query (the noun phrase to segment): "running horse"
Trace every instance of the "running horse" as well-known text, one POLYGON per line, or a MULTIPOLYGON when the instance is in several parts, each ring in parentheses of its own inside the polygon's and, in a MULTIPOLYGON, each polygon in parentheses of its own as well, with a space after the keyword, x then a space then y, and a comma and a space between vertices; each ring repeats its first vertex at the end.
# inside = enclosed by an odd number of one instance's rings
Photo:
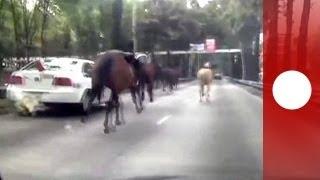
POLYGON ((213 73, 211 69, 211 65, 208 61, 204 66, 204 67, 199 70, 197 74, 197 78, 198 78, 200 85, 200 102, 201 102, 203 97, 206 96, 206 100, 209 101, 210 93, 210 89, 213 78, 213 73), (205 87, 206 85, 206 92, 204 91, 205 87))
POLYGON ((172 91, 175 86, 176 90, 178 85, 180 75, 181 73, 180 69, 168 68, 162 68, 161 73, 161 79, 163 87, 163 91, 165 91, 165 88, 168 87, 170 92, 171 91, 172 91))
MULTIPOLYGON (((160 75, 161 69, 160 65, 155 61, 150 61, 152 62, 146 62, 142 63, 141 71, 139 80, 140 84, 139 84, 141 95, 142 100, 146 99, 145 98, 145 93, 144 95, 145 87, 146 85, 150 103, 151 102, 153 102, 154 98, 153 96, 154 82, 158 79, 160 75)), ((143 58, 144 56, 140 57, 137 57, 137 59, 143 58)))
POLYGON ((133 54, 129 53, 125 53, 119 50, 111 50, 103 53, 99 55, 96 60, 92 72, 92 89, 90 95, 89 105, 89 109, 90 109, 95 98, 96 98, 100 101, 103 92, 105 88, 109 88, 111 92, 109 99, 106 103, 106 112, 104 124, 104 133, 108 134, 111 130, 115 130, 115 126, 109 127, 109 117, 112 117, 112 111, 115 110, 116 119, 115 122, 116 125, 121 125, 121 121, 119 119, 119 110, 120 106, 119 99, 119 94, 125 90, 129 89, 131 93, 132 99, 136 109, 137 113, 141 113, 143 109, 141 97, 140 96, 138 83, 139 77, 139 72, 142 65, 135 59, 133 54))

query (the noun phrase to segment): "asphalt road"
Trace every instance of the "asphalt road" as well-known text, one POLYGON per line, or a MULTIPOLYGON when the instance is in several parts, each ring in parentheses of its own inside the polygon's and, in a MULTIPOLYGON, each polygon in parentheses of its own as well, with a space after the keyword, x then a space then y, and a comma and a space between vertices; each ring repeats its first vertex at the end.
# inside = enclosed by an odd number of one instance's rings
POLYGON ((117 128, 117 131, 108 135, 103 134, 103 125, 104 113, 101 109, 96 111, 85 124, 80 123, 80 115, 65 108, 59 111, 49 111, 41 114, 36 118, 13 115, 0 116, 0 172, 5 180, 43 180, 47 179, 58 180, 120 179, 129 180, 167 180, 171 179, 244 180, 262 179, 262 101, 255 91, 223 80, 214 84, 212 88, 212 94, 210 102, 200 103, 198 96, 198 87, 195 82, 184 84, 171 94, 164 93, 159 91, 155 92, 155 103, 145 103, 145 109, 142 114, 137 114, 131 101, 127 95, 123 95, 122 99, 125 105, 125 116, 126 124, 117 128))

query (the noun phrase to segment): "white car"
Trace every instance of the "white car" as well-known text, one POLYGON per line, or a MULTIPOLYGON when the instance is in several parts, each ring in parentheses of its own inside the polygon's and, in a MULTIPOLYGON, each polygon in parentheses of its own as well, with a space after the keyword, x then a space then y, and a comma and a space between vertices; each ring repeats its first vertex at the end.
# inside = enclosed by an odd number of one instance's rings
POLYGON ((40 99, 40 102, 46 105, 50 105, 63 103, 64 104, 79 104, 83 111, 87 111, 89 98, 88 95, 90 93, 91 85, 91 79, 90 74, 94 62, 87 60, 71 58, 45 58, 42 62, 44 68, 43 72, 38 70, 36 62, 31 62, 20 70, 15 72, 11 75, 7 89, 7 98, 13 101, 18 101, 27 95, 35 96, 40 99))

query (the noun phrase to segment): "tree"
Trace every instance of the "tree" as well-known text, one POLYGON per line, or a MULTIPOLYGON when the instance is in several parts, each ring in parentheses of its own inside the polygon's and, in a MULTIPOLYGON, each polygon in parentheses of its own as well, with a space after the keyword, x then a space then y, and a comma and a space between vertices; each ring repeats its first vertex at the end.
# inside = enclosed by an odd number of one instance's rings
POLYGON ((301 18, 299 34, 298 47, 298 69, 301 70, 306 70, 307 58, 307 49, 308 31, 309 20, 311 5, 311 0, 304 0, 302 14, 301 18))
POLYGON ((34 48, 34 43, 33 43, 38 30, 39 4, 38 1, 34 1, 34 5, 33 7, 28 9, 28 1, 26 0, 10 0, 10 9, 12 16, 12 21, 14 33, 16 57, 19 58, 25 56, 29 58, 31 49, 34 48))
POLYGON ((37 17, 39 17, 39 2, 37 1, 35 1, 34 8, 33 6, 32 10, 28 10, 27 5, 28 1, 26 0, 20 0, 21 8, 22 6, 22 12, 23 30, 22 42, 24 43, 24 47, 25 55, 26 56, 28 61, 29 61, 30 54, 30 50, 32 49, 34 44, 33 43, 35 36, 38 30, 38 21, 37 17))
POLYGON ((5 3, 5 0, 0 0, 0 13, 1 13, 5 3))
POLYGON ((12 15, 13 28, 14 32, 15 42, 15 55, 18 59, 19 58, 22 56, 21 51, 21 41, 19 29, 21 29, 20 18, 21 20, 19 13, 18 15, 17 8, 18 4, 17 1, 13 0, 10 0, 10 8, 12 15))
POLYGON ((188 8, 185 0, 156 0, 140 2, 136 1, 110 0, 34 0, 36 3, 34 7, 27 9, 26 4, 27 0, 0 0, 0 11, 2 32, 7 34, 0 37, 0 42, 3 47, 0 51, 9 54, 6 50, 14 49, 16 57, 28 56, 41 54, 42 56, 49 55, 55 56, 68 55, 90 56, 95 54, 99 51, 111 48, 119 48, 124 49, 132 35, 131 29, 132 19, 132 4, 137 3, 137 10, 139 50, 166 50, 170 49, 179 50, 184 50, 189 49, 189 43, 198 43, 202 42, 207 38, 215 38, 220 47, 233 48, 238 48, 240 39, 239 30, 246 18, 258 11, 254 5, 256 0, 244 0, 232 1, 216 0, 203 7, 199 7, 197 0, 187 0, 193 4, 192 8, 188 8), (14 44, 14 48, 10 47, 14 44))
POLYGON ((189 0, 190 6, 194 8, 200 8, 199 2, 196 0, 189 0))
POLYGON ((123 1, 121 0, 114 0, 113 5, 112 11, 113 23, 112 29, 111 36, 112 47, 115 49, 121 49, 124 47, 123 44, 120 44, 123 42, 122 31, 122 27, 121 29, 122 23, 121 24, 122 20, 123 6, 123 1))
POLYGON ((110 1, 104 1, 106 2, 101 2, 99 5, 99 14, 100 14, 98 19, 99 23, 99 28, 101 31, 102 36, 101 37, 101 50, 103 50, 111 48, 111 44, 112 44, 110 40, 112 28, 112 3, 114 2, 110 1))
MULTIPOLYGON (((264 30, 264 34, 267 38, 266 52, 265 57, 266 55, 266 60, 264 60, 264 63, 267 64, 266 67, 277 67, 276 65, 278 57, 278 25, 279 5, 279 0, 273 0, 271 1, 264 1, 264 10, 265 8, 264 14, 265 18, 264 25, 265 29, 264 30)), ((265 78, 266 82, 271 82, 276 74, 272 74, 268 75, 265 75, 265 78)))
POLYGON ((176 1, 164 0, 162 1, 155 1, 147 2, 144 7, 147 11, 143 18, 141 18, 138 28, 139 42, 141 42, 139 45, 139 49, 152 50, 156 49, 159 50, 182 50, 189 49, 189 43, 194 42, 201 42, 204 40, 202 26, 193 16, 187 9, 185 2, 181 1, 176 1))
POLYGON ((45 35, 48 22, 50 4, 50 0, 40 0, 40 5, 42 16, 41 28, 40 32, 41 46, 41 54, 42 56, 46 56, 46 48, 45 35))
POLYGON ((293 16, 293 6, 294 0, 287 0, 286 3, 286 14, 285 12, 286 20, 286 27, 285 44, 285 51, 284 60, 285 62, 284 66, 286 67, 290 66, 291 58, 291 46, 292 36, 293 16))

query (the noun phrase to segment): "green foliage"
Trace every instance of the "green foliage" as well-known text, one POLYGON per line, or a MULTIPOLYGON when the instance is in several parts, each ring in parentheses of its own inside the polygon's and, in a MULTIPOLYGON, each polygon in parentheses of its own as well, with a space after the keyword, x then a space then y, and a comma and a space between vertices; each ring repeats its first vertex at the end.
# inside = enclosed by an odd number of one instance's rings
POLYGON ((113 5, 112 11, 113 23, 112 30, 111 34, 112 48, 116 49, 120 49, 122 48, 122 44, 121 43, 123 40, 121 24, 122 20, 123 6, 123 1, 121 0, 114 0, 113 5))
POLYGON ((19 57, 44 55, 51 56, 77 55, 87 57, 110 48, 124 48, 126 44, 132 37, 132 7, 135 2, 138 10, 136 11, 137 23, 138 50, 143 51, 177 49, 175 50, 189 49, 189 43, 201 43, 207 38, 216 38, 218 42, 218 47, 231 48, 238 48, 241 41, 252 40, 257 30, 250 32, 250 18, 255 16, 257 22, 261 24, 261 0, 215 0, 201 8, 196 0, 149 0, 145 1, 127 0, 35 0, 35 6, 29 8, 26 0, 0 0, 0 58, 15 56, 19 57), (187 7, 186 1, 190 2, 192 8, 187 7))

